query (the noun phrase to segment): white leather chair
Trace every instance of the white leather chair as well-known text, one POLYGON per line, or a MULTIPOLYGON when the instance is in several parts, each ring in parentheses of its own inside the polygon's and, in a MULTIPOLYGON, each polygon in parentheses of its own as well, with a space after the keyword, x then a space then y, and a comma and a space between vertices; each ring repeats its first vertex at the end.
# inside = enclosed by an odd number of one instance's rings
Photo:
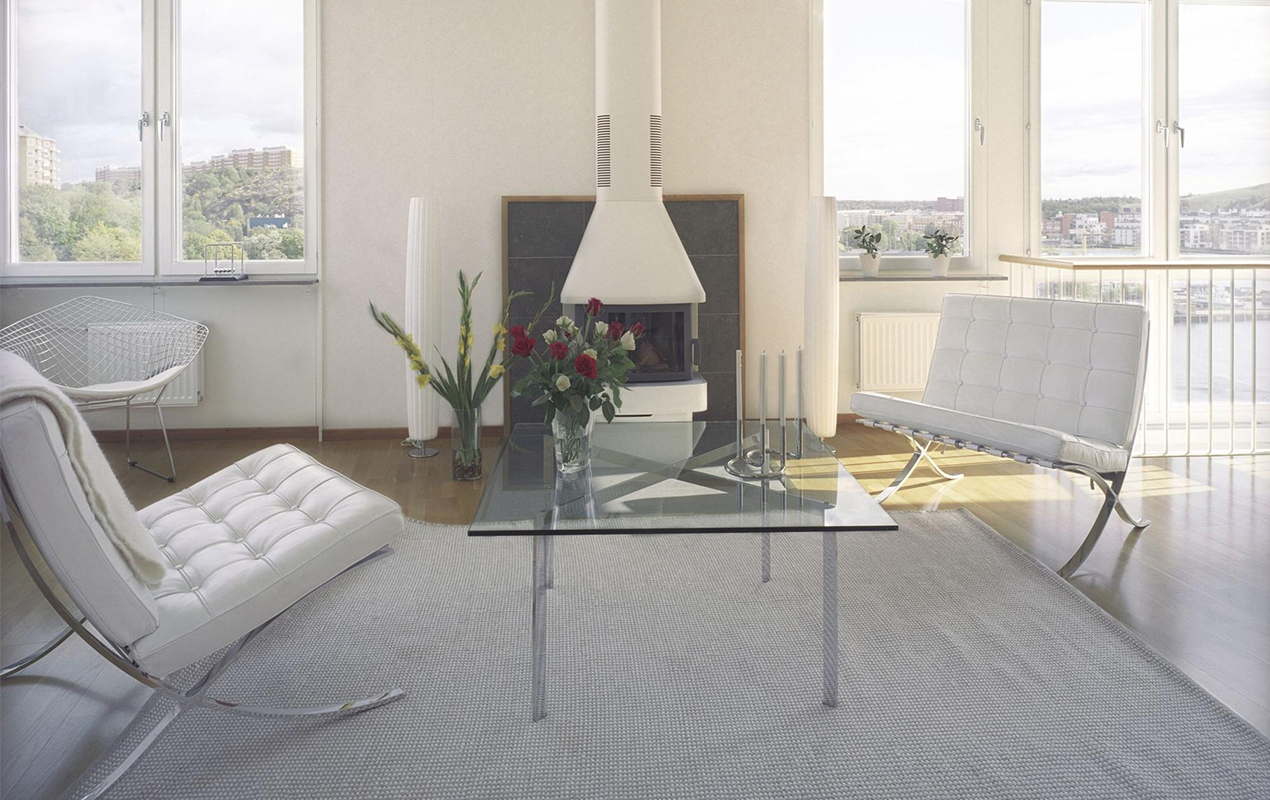
POLYGON ((387 545, 404 530, 402 511, 396 503, 347 479, 288 444, 266 448, 138 512, 169 564, 158 587, 146 587, 127 566, 99 523, 73 470, 56 418, 42 402, 27 397, 0 405, 0 474, 7 497, 0 496, 0 509, 17 551, 41 591, 69 627, 38 652, 4 669, 4 678, 31 665, 74 631, 118 668, 177 703, 140 746, 90 797, 98 795, 121 775, 183 709, 201 706, 237 713, 289 716, 360 711, 400 698, 399 688, 353 701, 313 708, 277 708, 241 705, 208 696, 209 685, 249 640, 303 597, 349 569, 391 552, 387 545), (14 525, 9 506, 14 505, 33 543, 79 612, 70 611, 40 574, 14 525), (165 677, 228 647, 228 651, 194 687, 180 690, 165 677))
POLYGON ((1142 402, 1149 326, 1145 309, 1135 305, 952 294, 945 298, 927 385, 920 403, 871 392, 853 393, 851 407, 863 425, 897 432, 907 437, 915 452, 905 467, 877 500, 882 503, 899 489, 923 459, 945 478, 958 479, 937 467, 929 449, 936 443, 1085 475, 1105 493, 1104 505, 1080 548, 1058 572, 1068 578, 1093 549, 1113 510, 1137 529, 1150 523, 1130 516, 1119 497, 1128 470, 1142 402))

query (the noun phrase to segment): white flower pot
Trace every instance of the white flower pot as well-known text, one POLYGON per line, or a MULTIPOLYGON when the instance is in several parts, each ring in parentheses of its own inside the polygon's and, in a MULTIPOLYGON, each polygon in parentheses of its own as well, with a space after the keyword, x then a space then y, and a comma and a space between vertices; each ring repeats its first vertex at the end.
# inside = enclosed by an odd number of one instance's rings
POLYGON ((931 257, 931 271, 933 276, 938 277, 944 277, 948 275, 949 268, 950 256, 946 254, 931 257))
POLYGON ((875 277, 878 275, 880 262, 880 255, 876 254, 862 253, 859 256, 862 272, 864 277, 875 277))

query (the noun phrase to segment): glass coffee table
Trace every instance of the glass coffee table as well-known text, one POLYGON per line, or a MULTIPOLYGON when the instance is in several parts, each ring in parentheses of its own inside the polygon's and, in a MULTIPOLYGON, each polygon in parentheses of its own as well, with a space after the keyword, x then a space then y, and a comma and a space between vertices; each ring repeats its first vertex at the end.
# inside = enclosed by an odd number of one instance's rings
MULTIPOLYGON (((572 476, 560 475, 555 467, 551 433, 543 424, 517 424, 490 472, 468 536, 531 536, 532 720, 546 716, 545 695, 547 595, 553 584, 553 542, 555 535, 610 535, 634 533, 688 534, 750 531, 761 533, 761 581, 770 581, 770 536, 774 533, 821 532, 823 541, 823 703, 835 708, 838 695, 838 602, 837 531, 894 531, 899 528, 835 457, 833 451, 807 428, 791 422, 787 431, 788 450, 798 451, 796 436, 801 436, 801 458, 789 458, 784 477, 748 482, 729 474, 724 465, 736 455, 736 422, 637 422, 597 423, 592 436, 590 467, 572 476)), ((758 446, 758 423, 748 425, 745 450, 758 446)), ((769 447, 780 441, 778 425, 769 424, 769 447)))

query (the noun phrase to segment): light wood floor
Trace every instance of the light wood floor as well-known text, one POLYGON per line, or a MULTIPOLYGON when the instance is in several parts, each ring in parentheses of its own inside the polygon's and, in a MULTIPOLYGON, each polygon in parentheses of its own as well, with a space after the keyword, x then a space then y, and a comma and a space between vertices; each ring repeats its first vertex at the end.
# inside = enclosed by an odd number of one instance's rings
MULTIPOLYGON (((1154 524, 1136 535, 1114 518, 1100 544, 1072 583, 1265 733, 1270 727, 1270 457, 1148 459, 1135 463, 1125 492, 1131 509, 1140 509, 1154 524)), ((116 737, 147 698, 147 691, 99 659, 84 643, 72 639, 25 674, 0 685, 0 797, 54 798, 116 737)), ((1084 482, 1038 469, 960 451, 936 458, 966 478, 949 483, 922 469, 887 506, 891 510, 966 507, 1011 540, 1049 565, 1060 565, 1078 545, 1096 512, 1099 498, 1084 482)), ((335 469, 401 503, 407 516, 445 523, 466 523, 475 509, 483 485, 450 482, 446 443, 441 457, 418 462, 407 458, 397 441, 296 442, 300 447, 335 469)), ((0 656, 6 664, 39 647, 61 624, 37 593, 5 536, 0 547, 0 656)), ((198 480, 270 442, 229 440, 175 443, 180 481, 174 486, 142 473, 119 469, 125 488, 139 507, 198 480)), ((882 489, 908 457, 901 437, 852 425, 832 440, 841 459, 871 492, 882 489)), ((143 462, 159 459, 157 445, 137 448, 143 462)), ((108 456, 121 465, 121 446, 107 444, 108 456)), ((485 459, 492 464, 498 444, 490 442, 485 459)))

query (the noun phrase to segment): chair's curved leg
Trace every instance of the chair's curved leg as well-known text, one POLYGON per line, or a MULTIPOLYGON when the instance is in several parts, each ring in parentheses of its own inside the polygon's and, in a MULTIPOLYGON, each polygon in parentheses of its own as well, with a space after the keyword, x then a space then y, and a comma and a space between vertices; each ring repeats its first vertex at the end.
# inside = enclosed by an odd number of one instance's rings
POLYGON ((904 467, 887 488, 877 495, 875 499, 877 503, 881 504, 896 492, 911 475, 922 458, 922 452, 914 452, 907 463, 904 467))
POLYGON ((356 713, 390 703, 405 696, 405 692, 399 688, 394 688, 383 693, 336 704, 312 707, 280 707, 245 705, 206 696, 200 697, 193 705, 210 707, 235 714, 291 717, 296 716, 314 716, 344 713, 356 713))
POLYGON ((1115 509, 1121 519, 1132 526, 1136 529, 1145 528, 1151 524, 1149 519, 1133 517, 1125 507, 1121 498, 1117 497, 1115 509))
MULTIPOLYGON (((16 674, 38 661, 51 652, 75 632, 69 625, 36 651, 0 669, 0 681, 16 674)), ((85 618, 81 616, 79 620, 81 624, 85 622, 85 618)))
POLYGON ((929 445, 919 451, 930 467, 936 471, 941 476, 949 480, 958 480, 964 477, 964 473, 951 474, 942 469, 933 459, 930 454, 929 445))
POLYGON ((82 796, 80 800, 95 800, 113 786, 154 743, 162 732, 179 716, 183 709, 180 705, 176 705, 165 714, 156 725, 115 769, 86 794, 82 796))
POLYGON ((1092 551, 1103 531, 1109 519, 1111 513, 1116 503, 1115 494, 1108 493, 1105 497, 1103 504, 1088 534, 1078 549, 1072 556, 1057 572, 1059 576, 1065 579, 1075 572, 1092 551))

